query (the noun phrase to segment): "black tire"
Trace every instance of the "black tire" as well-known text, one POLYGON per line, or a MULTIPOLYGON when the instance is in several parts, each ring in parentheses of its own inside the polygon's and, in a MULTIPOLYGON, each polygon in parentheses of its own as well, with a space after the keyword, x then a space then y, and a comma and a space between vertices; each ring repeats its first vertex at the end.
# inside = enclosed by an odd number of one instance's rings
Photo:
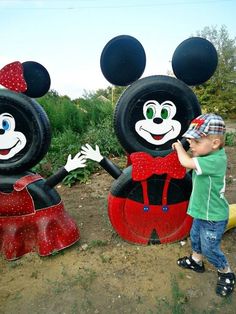
MULTIPOLYGON (((142 203, 143 202, 142 195, 143 197, 142 188, 140 182, 136 182, 132 180, 132 166, 128 166, 123 172, 118 179, 113 182, 112 186, 110 191, 112 195, 121 198, 129 198, 135 201, 142 203)), ((168 195, 168 200, 169 204, 181 202, 189 199, 191 193, 192 187, 192 183, 191 174, 187 173, 184 179, 171 179, 170 184, 168 195)), ((166 175, 159 176, 155 175, 148 179, 150 203, 157 205, 161 203, 161 198, 163 191, 166 175)))
MULTIPOLYGON (((32 183, 27 186, 27 188, 33 200, 36 211, 37 210, 44 208, 48 208, 49 207, 60 203, 61 199, 59 195, 55 189, 48 186, 44 178, 42 178, 37 181, 32 183)), ((5 175, 0 175, 0 191, 4 193, 9 193, 13 191, 13 187, 16 182, 17 181, 23 177, 33 175, 34 173, 27 171, 19 174, 5 175)), ((0 217, 2 213, 0 210, 0 217)))
MULTIPOLYGON (((141 151, 146 152, 154 156, 164 156, 168 154, 172 151, 171 145, 178 139, 181 139, 182 134, 186 131, 192 119, 201 114, 200 106, 196 97, 192 90, 184 83, 172 77, 166 76, 161 76, 157 75, 144 78, 135 82, 126 89, 118 100, 114 116, 114 126, 116 134, 123 148, 129 153, 141 151), (175 116, 176 120, 180 121, 181 125, 181 131, 178 138, 169 141, 163 145, 156 146, 147 142, 136 133, 135 128, 135 122, 144 118, 142 109, 144 103, 148 100, 156 100, 160 102, 167 100, 173 101, 177 108, 177 112, 175 116)), ((187 148, 187 143, 183 140, 185 148, 187 148)))
POLYGON ((7 160, 0 160, 0 174, 9 174, 22 172, 29 169, 37 164, 46 154, 50 145, 51 139, 51 133, 50 124, 47 115, 41 106, 34 100, 22 94, 18 94, 7 90, 2 90, 0 93, 0 114, 7 112, 14 116, 16 123, 16 130, 21 130, 26 137, 27 141, 26 146, 18 153, 13 157, 7 160))
POLYGON ((101 70, 105 78, 111 83, 118 86, 127 86, 140 78, 144 71, 146 63, 146 57, 144 49, 140 42, 135 38, 131 36, 125 35, 121 35, 111 39, 106 45, 103 50, 101 56, 100 60, 100 64, 101 70))
POLYGON ((217 67, 218 59, 217 52, 213 44, 204 38, 198 37, 192 37, 185 40, 176 48, 172 58, 172 67, 176 77, 184 82, 189 85, 197 85, 202 84, 208 80, 214 73, 217 67))
POLYGON ((50 75, 45 67, 39 63, 32 61, 29 61, 22 63, 24 75, 24 78, 27 84, 27 90, 23 93, 26 95, 33 98, 37 98, 41 97, 47 93, 50 87, 51 83, 50 75))

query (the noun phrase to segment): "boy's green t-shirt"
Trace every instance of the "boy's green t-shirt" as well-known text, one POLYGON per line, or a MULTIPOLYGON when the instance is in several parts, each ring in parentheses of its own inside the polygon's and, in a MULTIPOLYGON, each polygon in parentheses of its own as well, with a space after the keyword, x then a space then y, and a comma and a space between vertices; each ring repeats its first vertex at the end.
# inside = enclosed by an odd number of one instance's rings
POLYGON ((225 188, 225 178, 227 163, 227 157, 224 149, 221 149, 206 156, 198 157, 193 158, 197 169, 193 171, 192 179, 193 183, 193 188, 188 208, 188 214, 195 218, 206 220, 214 221, 218 221, 227 220, 229 215, 229 206, 227 201, 224 196, 225 188))

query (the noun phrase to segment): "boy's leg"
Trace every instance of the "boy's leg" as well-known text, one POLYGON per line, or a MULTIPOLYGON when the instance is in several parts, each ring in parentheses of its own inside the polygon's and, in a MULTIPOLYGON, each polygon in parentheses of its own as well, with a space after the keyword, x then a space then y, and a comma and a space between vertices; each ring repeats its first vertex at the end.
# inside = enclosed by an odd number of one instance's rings
POLYGON ((197 272, 204 272, 205 270, 204 264, 202 260, 201 248, 200 235, 201 224, 201 220, 197 219, 194 219, 193 222, 190 233, 190 236, 193 253, 188 257, 186 256, 181 258, 177 260, 177 263, 180 267, 193 270, 197 272))
POLYGON ((202 253, 208 260, 212 264, 218 269, 218 280, 217 282, 216 293, 222 296, 226 296, 232 293, 234 288, 235 282, 235 276, 232 272, 230 268, 227 260, 224 254, 221 250, 220 246, 222 237, 224 233, 226 225, 227 225, 227 221, 211 222, 213 221, 205 221, 202 228, 201 233, 202 253))

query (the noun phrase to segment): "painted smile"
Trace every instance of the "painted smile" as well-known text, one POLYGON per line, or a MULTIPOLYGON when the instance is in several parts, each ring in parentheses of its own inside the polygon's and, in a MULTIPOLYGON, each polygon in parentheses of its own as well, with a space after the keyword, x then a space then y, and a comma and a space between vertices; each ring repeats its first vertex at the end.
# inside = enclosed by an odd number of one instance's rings
POLYGON ((17 146, 20 141, 21 140, 18 140, 15 145, 14 144, 11 148, 1 149, 0 150, 0 155, 8 155, 13 148, 17 146))
POLYGON ((162 134, 153 134, 143 128, 142 127, 141 125, 140 130, 142 130, 148 133, 152 136, 152 138, 156 140, 160 140, 166 136, 166 134, 167 134, 173 130, 173 127, 168 131, 166 133, 162 134))

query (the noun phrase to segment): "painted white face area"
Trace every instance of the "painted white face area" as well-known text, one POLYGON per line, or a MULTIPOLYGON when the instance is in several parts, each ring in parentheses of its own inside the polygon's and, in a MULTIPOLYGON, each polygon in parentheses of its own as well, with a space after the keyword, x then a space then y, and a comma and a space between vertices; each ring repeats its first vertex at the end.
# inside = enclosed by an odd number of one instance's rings
POLYGON ((15 120, 13 116, 8 113, 4 113, 0 115, 0 160, 6 160, 11 158, 14 156, 24 148, 26 144, 26 138, 24 134, 20 132, 15 131, 15 120))
POLYGON ((175 104, 171 101, 165 101, 160 104, 154 100, 149 100, 144 104, 143 108, 143 112, 145 119, 140 121, 136 122, 135 127, 136 132, 144 139, 149 143, 156 145, 162 145, 169 141, 169 140, 174 139, 180 134, 181 128, 181 123, 178 121, 173 119, 176 113, 176 108, 175 104))

